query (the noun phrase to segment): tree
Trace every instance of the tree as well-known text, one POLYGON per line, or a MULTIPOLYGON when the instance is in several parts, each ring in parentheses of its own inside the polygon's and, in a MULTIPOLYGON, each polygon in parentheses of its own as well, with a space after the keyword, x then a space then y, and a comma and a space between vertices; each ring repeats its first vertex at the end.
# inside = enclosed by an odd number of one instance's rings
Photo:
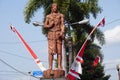
MULTIPOLYGON (((101 13, 102 9, 98 6, 98 0, 29 0, 28 4, 26 6, 24 13, 25 17, 25 21, 26 23, 30 23, 30 19, 34 16, 34 14, 39 8, 43 8, 44 10, 44 16, 50 12, 50 7, 53 2, 57 2, 58 3, 60 12, 62 12, 65 16, 65 20, 71 23, 76 22, 77 22, 84 19, 85 18, 89 18, 91 13, 95 19, 96 18, 98 13, 101 13)), ((94 59, 96 55, 100 55, 102 61, 103 57, 100 51, 100 47, 95 44, 94 43, 95 37, 102 46, 105 42, 104 36, 102 32, 98 29, 96 29, 96 30, 91 36, 88 42, 88 44, 85 50, 84 57, 83 55, 84 63, 82 66, 83 68, 83 74, 81 76, 81 80, 107 80, 109 79, 109 75, 105 76, 104 71, 104 65, 103 67, 100 62, 97 67, 93 68, 92 67, 92 62, 94 59)), ((76 55, 87 36, 93 28, 93 26, 89 24, 85 24, 81 25, 76 25, 72 26, 72 30, 71 33, 73 33, 73 51, 75 57, 76 55)), ((67 45, 67 38, 66 40, 66 47, 67 45)), ((43 32, 46 32, 46 30, 43 30, 43 32)))

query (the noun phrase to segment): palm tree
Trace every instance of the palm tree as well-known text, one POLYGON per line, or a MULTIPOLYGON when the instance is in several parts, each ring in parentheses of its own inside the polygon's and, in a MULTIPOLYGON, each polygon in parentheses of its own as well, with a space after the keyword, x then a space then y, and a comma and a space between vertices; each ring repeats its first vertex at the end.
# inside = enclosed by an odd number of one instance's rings
MULTIPOLYGON (((90 17, 90 13, 92 14, 95 19, 97 15, 100 11, 101 13, 101 9, 102 8, 98 7, 98 0, 82 0, 84 1, 78 0, 63 0, 65 1, 61 0, 48 0, 50 1, 46 0, 29 0, 29 1, 26 7, 25 8, 24 12, 25 20, 26 23, 30 23, 31 20, 30 20, 34 15, 34 14, 38 9, 43 8, 44 10, 44 14, 45 14, 44 16, 50 12, 50 8, 52 3, 55 2, 57 2, 58 3, 60 12, 63 12, 61 13, 65 14, 65 20, 70 22, 73 23, 71 22, 76 22, 84 19, 85 17, 88 18, 90 17)), ((104 44, 105 41, 104 40, 102 33, 100 33, 100 31, 97 32, 96 30, 96 34, 97 36, 96 36, 98 40, 101 44, 104 44), (98 34, 101 34, 101 35, 98 36, 98 34)), ((89 27, 86 28, 88 32, 88 34, 90 29, 89 27)))
MULTIPOLYGON (((24 11, 25 21, 26 23, 30 23, 31 19, 34 15, 34 14, 38 9, 43 8, 44 10, 44 16, 46 16, 49 12, 50 14, 50 8, 52 3, 54 2, 58 3, 59 7, 59 11, 65 15, 65 20, 71 23, 76 22, 77 22, 84 19, 85 18, 89 18, 91 13, 95 19, 96 18, 98 13, 101 13, 102 9, 98 6, 98 0, 29 0, 27 5, 26 6, 24 11)), ((85 61, 86 62, 82 65, 83 67, 83 74, 81 80, 93 80, 95 78, 94 80, 97 80, 100 78, 100 80, 108 80, 109 78, 109 76, 104 76, 103 69, 104 71, 104 68, 100 63, 97 68, 95 68, 94 72, 92 73, 88 71, 91 69, 91 66, 88 66, 88 62, 91 65, 92 60, 94 59, 96 55, 102 55, 100 51, 100 47, 93 43, 95 39, 96 38, 102 46, 105 42, 105 41, 103 33, 98 29, 91 35, 89 42, 89 45, 87 45, 83 58, 85 61), (100 71, 102 71, 100 75, 96 77, 96 76, 98 72, 96 71, 95 70, 100 68, 100 71), (86 75, 87 76, 90 76, 86 78, 88 79, 85 79, 86 75), (92 76, 92 75, 96 75, 93 77, 92 76)), ((79 50, 79 49, 85 40, 87 35, 88 35, 93 28, 93 26, 89 24, 85 24, 81 25, 76 25, 72 26, 72 30, 71 33, 73 33, 73 53, 76 53, 73 55, 76 55, 79 50)), ((66 51, 68 46, 67 41, 68 41, 66 38, 66 51)), ((67 35, 67 30, 66 33, 67 35)), ((102 56, 101 57, 102 59, 102 56)))

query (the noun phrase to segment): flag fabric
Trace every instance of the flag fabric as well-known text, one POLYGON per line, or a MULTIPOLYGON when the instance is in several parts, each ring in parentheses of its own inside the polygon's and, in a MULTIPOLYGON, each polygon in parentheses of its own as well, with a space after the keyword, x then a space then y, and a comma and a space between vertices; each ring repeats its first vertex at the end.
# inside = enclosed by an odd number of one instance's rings
POLYGON ((79 74, 74 70, 70 69, 67 76, 67 80, 76 80, 77 78, 80 79, 79 74))
POLYGON ((102 28, 105 24, 105 18, 104 18, 98 23, 97 27, 102 26, 102 28))
POLYGON ((71 70, 75 70, 77 73, 82 74, 82 72, 81 63, 79 61, 75 60, 72 65, 71 68, 71 70))
POLYGON ((83 74, 82 73, 81 63, 76 60, 77 61, 74 61, 67 75, 67 79, 70 80, 76 80, 76 78, 80 79, 80 78, 79 74, 83 74))
POLYGON ((83 58, 83 55, 85 48, 87 44, 87 40, 82 46, 77 55, 75 59, 80 62, 81 62, 81 64, 84 62, 82 56, 83 58))
POLYGON ((21 41, 25 47, 31 55, 36 63, 37 63, 38 66, 42 71, 46 70, 42 63, 34 52, 30 47, 25 41, 19 33, 15 28, 15 26, 14 28, 11 24, 10 26, 11 30, 16 33, 18 37, 21 41))
POLYGON ((88 36, 84 43, 87 42, 87 41, 95 30, 96 30, 96 28, 101 26, 105 26, 105 18, 102 18, 102 19, 92 30, 88 36))
POLYGON ((70 80, 76 80, 76 78, 80 79, 80 76, 78 75, 82 74, 82 69, 80 60, 81 62, 82 58, 81 57, 81 61, 79 58, 76 58, 72 64, 72 65, 67 75, 67 79, 70 80))
POLYGON ((96 56, 95 60, 93 62, 92 66, 95 67, 97 66, 100 61, 100 57, 98 56, 96 56))

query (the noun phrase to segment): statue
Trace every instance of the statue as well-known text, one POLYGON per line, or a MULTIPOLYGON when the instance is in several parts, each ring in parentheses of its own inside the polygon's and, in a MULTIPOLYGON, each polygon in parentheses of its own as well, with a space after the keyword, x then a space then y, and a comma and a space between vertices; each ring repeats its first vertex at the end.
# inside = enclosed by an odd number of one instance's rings
POLYGON ((44 25, 44 26, 42 27, 47 28, 49 29, 48 34, 47 38, 48 36, 48 50, 49 54, 48 58, 49 62, 49 69, 52 70, 53 60, 55 54, 57 54, 58 68, 58 70, 61 70, 62 68, 62 41, 64 38, 65 27, 64 24, 64 15, 58 11, 58 7, 57 3, 53 3, 51 7, 51 13, 47 15, 45 20, 44 25))

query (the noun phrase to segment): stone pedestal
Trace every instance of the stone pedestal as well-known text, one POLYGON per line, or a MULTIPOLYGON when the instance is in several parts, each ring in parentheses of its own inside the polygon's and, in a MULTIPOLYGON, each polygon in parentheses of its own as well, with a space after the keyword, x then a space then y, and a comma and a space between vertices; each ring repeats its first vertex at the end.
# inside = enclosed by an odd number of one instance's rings
POLYGON ((53 70, 47 69, 49 70, 45 70, 43 73, 43 78, 58 78, 65 77, 65 71, 63 70, 53 70))
POLYGON ((64 77, 60 77, 62 78, 40 78, 40 80, 68 80, 64 77))

